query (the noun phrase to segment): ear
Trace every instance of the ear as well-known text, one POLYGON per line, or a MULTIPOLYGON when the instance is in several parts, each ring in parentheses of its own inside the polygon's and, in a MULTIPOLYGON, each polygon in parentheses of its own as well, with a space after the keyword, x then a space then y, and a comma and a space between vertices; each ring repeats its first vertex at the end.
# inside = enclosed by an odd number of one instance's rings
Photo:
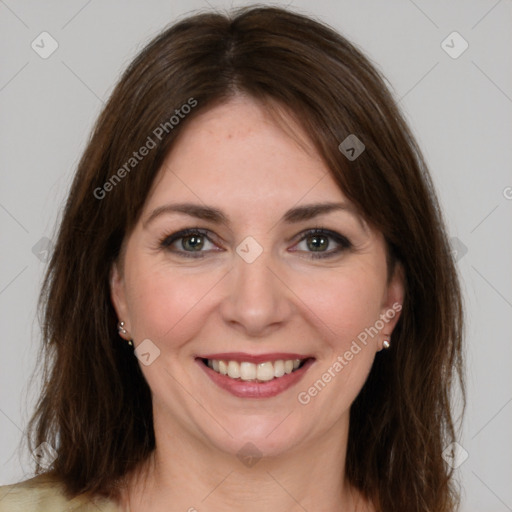
POLYGON ((405 275, 402 264, 396 261, 391 278, 388 283, 387 288, 385 293, 381 310, 381 318, 386 321, 386 325, 382 330, 383 339, 389 339, 400 317, 401 311, 403 307, 403 303, 405 294, 405 275))
MULTIPOLYGON (((117 314, 118 319, 125 322, 125 329, 129 332, 130 321, 128 313, 128 309, 126 299, 126 295, 124 277, 117 261, 111 266, 110 277, 110 295, 113 306, 117 314)), ((127 339, 129 338, 120 333, 121 336, 127 339)))

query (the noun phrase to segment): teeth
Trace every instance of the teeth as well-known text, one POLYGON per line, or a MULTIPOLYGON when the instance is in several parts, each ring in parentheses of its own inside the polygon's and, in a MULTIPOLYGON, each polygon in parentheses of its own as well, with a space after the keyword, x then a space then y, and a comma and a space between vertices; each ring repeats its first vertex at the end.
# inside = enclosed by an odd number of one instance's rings
POLYGON ((240 379, 244 381, 250 381, 254 380, 263 381, 269 381, 275 378, 279 378, 286 374, 290 374, 300 366, 301 359, 289 360, 279 360, 272 362, 265 362, 257 364, 249 362, 244 362, 216 360, 207 359, 207 365, 216 372, 234 379, 240 379))
POLYGON ((239 378, 240 378, 241 374, 240 369, 240 365, 235 361, 229 361, 228 363, 227 372, 228 376, 234 379, 239 378))
POLYGON ((284 375, 285 374, 285 370, 284 361, 282 360, 278 360, 274 362, 274 373, 275 377, 280 377, 284 375))
POLYGON ((257 380, 264 381, 268 381, 273 379, 274 377, 274 370, 273 363, 271 362, 266 362, 257 365, 257 380))
POLYGON ((224 361, 218 361, 219 367, 219 373, 223 375, 227 375, 228 372, 227 365, 224 361))
POLYGON ((243 362, 241 363, 240 364, 240 375, 241 379, 246 381, 248 380, 252 380, 256 379, 257 375, 257 369, 255 365, 251 363, 247 362, 243 362))

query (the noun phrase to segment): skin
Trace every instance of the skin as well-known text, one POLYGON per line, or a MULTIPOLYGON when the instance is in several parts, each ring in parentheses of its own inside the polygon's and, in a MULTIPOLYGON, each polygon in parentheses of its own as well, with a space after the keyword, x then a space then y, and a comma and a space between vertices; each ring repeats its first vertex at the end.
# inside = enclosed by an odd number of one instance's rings
POLYGON ((381 315, 403 301, 403 281, 400 267, 388 281, 385 243, 382 235, 368 226, 341 192, 300 126, 285 112, 286 129, 253 100, 239 96, 194 118, 182 131, 173 150, 168 155, 148 197, 138 224, 126 239, 121 259, 111 270, 112 303, 136 347, 147 338, 161 351, 150 365, 140 365, 152 392, 156 450, 146 464, 127 478, 128 486, 121 503, 132 511, 232 511, 302 511, 373 510, 346 481, 344 472, 350 406, 365 382, 377 352, 396 324, 398 313, 385 326, 306 406, 298 402, 297 394, 308 389, 345 352, 364 329, 374 325, 381 315), (236 397, 214 385, 194 358, 201 354, 230 351, 253 353, 293 352, 315 356, 315 363, 298 384, 273 398, 249 399, 236 397), (180 213, 164 213, 147 222, 153 211, 165 204, 188 202, 220 209, 229 219, 221 224, 180 213), (281 219, 287 210, 310 203, 343 202, 348 208, 325 213, 301 222, 287 223, 281 219), (184 228, 208 229, 210 239, 202 237, 201 258, 183 257, 191 252, 190 238, 178 240, 169 248, 162 248, 159 241, 184 228), (302 232, 319 226, 347 237, 353 246, 336 253, 339 244, 331 238, 319 250, 310 238, 300 241, 302 232), (236 247, 249 235, 264 249, 254 262, 248 263, 236 253, 236 247), (242 464, 236 454, 250 441, 263 456, 251 467, 242 464), (311 258, 322 252, 331 254, 329 258, 311 258))

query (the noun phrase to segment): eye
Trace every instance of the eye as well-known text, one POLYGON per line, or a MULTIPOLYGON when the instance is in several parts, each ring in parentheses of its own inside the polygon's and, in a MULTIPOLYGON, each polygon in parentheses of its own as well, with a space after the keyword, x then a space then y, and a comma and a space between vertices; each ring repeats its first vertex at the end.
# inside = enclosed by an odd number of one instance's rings
MULTIPOLYGON (((205 253, 223 251, 211 240, 209 231, 201 228, 188 228, 165 236, 159 243, 159 247, 180 256, 191 258, 200 258, 205 256, 205 253)), ((309 253, 307 257, 314 258, 327 258, 332 257, 352 247, 351 242, 344 236, 336 232, 321 228, 315 228, 302 233, 298 242, 291 251, 309 253)))
POLYGON ((203 257, 205 252, 216 251, 221 249, 215 249, 215 245, 208 236, 209 232, 206 230, 198 228, 188 228, 166 236, 160 241, 160 247, 169 251, 185 257, 198 258, 203 257))
POLYGON ((315 228, 301 234, 301 238, 296 246, 299 249, 293 249, 293 253, 297 250, 306 252, 310 252, 309 257, 314 258, 327 258, 332 257, 352 247, 352 243, 344 236, 338 233, 322 228, 315 228))

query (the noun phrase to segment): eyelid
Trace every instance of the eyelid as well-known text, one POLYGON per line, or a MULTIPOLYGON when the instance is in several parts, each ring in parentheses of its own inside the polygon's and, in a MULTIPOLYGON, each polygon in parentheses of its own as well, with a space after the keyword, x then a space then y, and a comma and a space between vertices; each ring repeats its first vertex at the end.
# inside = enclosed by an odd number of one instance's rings
POLYGON ((316 228, 311 228, 301 232, 291 239, 298 238, 298 241, 301 241, 309 235, 315 235, 315 234, 328 236, 342 243, 346 243, 347 245, 351 244, 350 240, 345 236, 335 231, 326 228, 320 227, 314 227, 316 228))
MULTIPOLYGON (((213 238, 220 238, 211 231, 209 229, 192 227, 193 228, 189 228, 181 229, 170 234, 164 236, 160 241, 159 246, 164 248, 168 248, 172 244, 177 241, 188 236, 197 235, 195 234, 204 236, 207 240, 213 244, 218 245, 218 242, 214 241, 213 238), (213 237, 210 235, 214 235, 213 237)), ((186 251, 174 251, 177 252, 188 252, 186 251)), ((204 251, 198 251, 201 252, 206 252, 204 251)))
POLYGON ((185 228, 166 235, 161 239, 160 244, 163 247, 167 247, 176 241, 182 238, 196 234, 200 234, 204 236, 209 240, 213 242, 210 238, 209 233, 210 235, 211 231, 203 228, 185 228))
POLYGON ((294 245, 295 246, 302 242, 310 236, 317 235, 321 235, 331 239, 339 246, 337 248, 326 251, 302 251, 292 250, 292 252, 305 252, 308 254, 307 258, 317 259, 333 257, 345 251, 354 248, 353 244, 349 239, 349 238, 335 231, 320 227, 316 227, 304 231, 298 234, 296 238, 298 238, 294 245))

